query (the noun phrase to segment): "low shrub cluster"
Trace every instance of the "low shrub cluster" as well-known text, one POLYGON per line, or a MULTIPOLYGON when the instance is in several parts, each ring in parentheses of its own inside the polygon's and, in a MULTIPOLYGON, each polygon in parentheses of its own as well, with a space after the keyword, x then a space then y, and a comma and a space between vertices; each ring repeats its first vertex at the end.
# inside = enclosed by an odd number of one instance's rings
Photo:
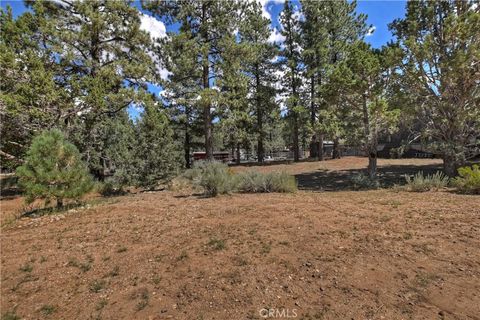
POLYGON ((459 176, 453 180, 453 184, 459 192, 473 194, 480 194, 480 165, 474 165, 471 167, 463 167, 458 169, 459 176))
POLYGON ((184 175, 187 179, 191 180, 194 185, 202 188, 206 196, 214 197, 220 194, 225 194, 234 190, 235 186, 235 182, 232 173, 226 164, 214 161, 203 161, 201 162, 197 162, 192 169, 186 171, 184 175))
POLYGON ((412 177, 408 175, 405 175, 406 184, 405 188, 409 191, 416 192, 435 191, 447 187, 449 182, 449 178, 441 172, 439 171, 434 174, 430 175, 424 175, 422 171, 420 171, 412 177))
POLYGON ((184 173, 183 178, 189 180, 195 186, 202 188, 206 196, 214 197, 220 194, 224 194, 236 191, 250 193, 273 192, 295 192, 297 189, 295 178, 283 172, 261 173, 251 170, 236 174, 231 171, 228 166, 222 163, 213 161, 205 161, 203 162, 197 162, 192 169, 188 170, 184 173))
POLYGON ((280 172, 262 173, 256 171, 250 170, 239 174, 237 178, 238 181, 237 188, 240 192, 253 193, 275 192, 288 193, 295 192, 297 189, 297 185, 294 177, 284 172, 280 172))
POLYGON ((363 173, 358 173, 351 178, 351 181, 355 190, 366 189, 377 189, 381 186, 380 185, 379 181, 375 179, 372 179, 367 175, 363 173))

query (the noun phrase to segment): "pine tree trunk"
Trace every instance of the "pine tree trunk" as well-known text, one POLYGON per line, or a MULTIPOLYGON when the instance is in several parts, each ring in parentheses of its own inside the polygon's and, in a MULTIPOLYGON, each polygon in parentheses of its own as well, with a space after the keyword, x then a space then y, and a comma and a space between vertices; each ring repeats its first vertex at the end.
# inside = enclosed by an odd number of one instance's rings
POLYGON ((319 141, 318 142, 318 160, 320 161, 324 161, 324 151, 323 153, 324 143, 323 134, 319 134, 318 137, 319 141))
POLYGON ((63 198, 58 198, 56 199, 57 203, 57 209, 63 208, 63 198))
POLYGON ((339 138, 337 137, 335 137, 333 142, 334 142, 333 146, 332 157, 334 159, 339 159, 341 158, 340 149, 339 138))
POLYGON ((376 152, 373 152, 373 151, 369 153, 369 159, 368 170, 368 174, 370 179, 374 179, 376 178, 377 168, 377 157, 376 152))
POLYGON ((190 168, 191 167, 190 158, 190 135, 188 129, 188 125, 187 123, 185 133, 184 150, 185 162, 186 168, 190 168))
MULTIPOLYGON (((203 107, 204 132, 205 138, 205 144, 206 160, 213 160, 213 147, 212 136, 211 119, 210 104, 205 104, 203 107)), ((208 65, 203 67, 203 83, 204 89, 209 89, 209 76, 208 65)))
POLYGON ((236 150, 236 164, 240 164, 240 145, 241 144, 237 143, 236 150))
POLYGON ((312 135, 311 141, 309 146, 310 152, 310 158, 317 158, 318 156, 318 142, 316 138, 316 135, 312 135))
MULTIPOLYGON (((213 153, 212 128, 211 119, 210 103, 203 105, 204 134, 205 136, 205 144, 206 160, 214 160, 213 153)), ((207 55, 203 57, 203 89, 209 89, 209 57, 207 52, 207 55)), ((202 32, 202 36, 204 41, 208 42, 208 32, 207 28, 203 28, 202 32)), ((206 19, 206 4, 204 1, 202 4, 202 20, 206 19)))
POLYGON ((450 177, 455 177, 457 174, 457 169, 462 166, 463 163, 461 161, 457 161, 456 156, 447 152, 443 156, 443 168, 446 175, 450 177))
POLYGON ((264 143, 263 120, 263 112, 261 104, 260 93, 259 94, 260 86, 260 81, 258 68, 257 66, 255 75, 256 81, 256 87, 257 121, 258 136, 257 147, 257 160, 260 164, 264 162, 264 143))
POLYGON ((365 145, 365 151, 367 152, 369 161, 368 168, 368 174, 370 179, 376 179, 377 163, 377 150, 376 133, 372 134, 370 128, 370 121, 368 111, 367 99, 367 95, 365 93, 363 96, 363 104, 362 108, 363 114, 363 120, 365 140, 366 140, 365 145))
MULTIPOLYGON (((311 78, 310 93, 310 124, 312 129, 314 129, 315 125, 316 112, 315 107, 314 96, 315 98, 315 78, 312 74, 311 78)), ((318 146, 317 139, 316 135, 313 135, 312 138, 310 145, 310 157, 313 158, 317 158, 319 153, 318 150, 318 146)))
POLYGON ((299 135, 298 118, 296 113, 295 111, 293 115, 294 119, 294 130, 293 135, 294 161, 297 162, 299 161, 299 135))

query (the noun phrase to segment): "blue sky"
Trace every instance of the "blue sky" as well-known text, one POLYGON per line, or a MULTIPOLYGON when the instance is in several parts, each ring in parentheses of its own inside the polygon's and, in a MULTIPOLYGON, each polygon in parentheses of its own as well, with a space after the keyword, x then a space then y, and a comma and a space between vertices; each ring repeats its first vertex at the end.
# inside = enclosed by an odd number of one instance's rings
MULTIPOLYGON (((368 15, 368 23, 373 25, 375 29, 374 33, 365 39, 374 47, 380 47, 391 39, 392 36, 388 29, 388 23, 397 18, 403 17, 405 13, 405 9, 406 1, 359 1, 357 7, 357 11, 368 15)), ((283 5, 281 0, 262 0, 265 4, 266 10, 271 16, 273 26, 278 27, 278 15, 282 9, 283 5)), ((6 8, 9 4, 12 8, 15 16, 22 14, 26 9, 22 0, 1 0, 1 7, 6 8)), ((167 25, 167 31, 175 31, 170 29, 167 25)))
MULTIPOLYGON (((364 39, 374 47, 378 48, 392 40, 392 35, 388 28, 388 24, 397 18, 402 18, 405 14, 406 1, 358 1, 357 6, 357 12, 367 14, 368 18, 367 23, 373 26, 374 32, 364 39)), ((272 27, 279 29, 278 16, 283 7, 283 0, 259 0, 263 6, 264 16, 270 17, 272 21, 272 27)), ((166 31, 176 31, 176 26, 166 26, 161 22, 151 18, 145 17, 147 29, 149 29, 161 36, 166 31)), ((12 8, 14 16, 18 16, 27 10, 22 0, 0 0, 1 7, 6 8, 9 4, 12 8)), ((149 85, 148 90, 156 94, 162 90, 160 86, 149 85)), ((138 109, 130 108, 129 113, 134 118, 138 117, 138 109)), ((140 7, 139 3, 136 1, 135 6, 140 7)))

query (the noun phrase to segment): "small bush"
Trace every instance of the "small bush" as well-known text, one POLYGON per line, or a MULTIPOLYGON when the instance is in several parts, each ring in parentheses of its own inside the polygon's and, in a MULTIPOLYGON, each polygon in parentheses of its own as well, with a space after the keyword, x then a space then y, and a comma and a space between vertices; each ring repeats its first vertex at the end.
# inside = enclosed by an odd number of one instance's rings
POLYGON ((351 181, 355 190, 366 189, 376 189, 380 187, 380 183, 376 179, 372 179, 367 175, 362 173, 358 173, 351 178, 351 181))
POLYGON ((239 191, 244 192, 251 193, 274 192, 286 192, 284 193, 295 192, 297 189, 297 185, 294 177, 284 172, 260 173, 256 171, 246 171, 239 174, 237 180, 237 187, 239 191))
POLYGON ((449 182, 449 178, 441 172, 439 171, 434 174, 424 176, 422 170, 412 177, 408 175, 405 175, 406 184, 406 188, 408 191, 417 192, 433 191, 441 189, 446 187, 449 182))
POLYGON ((190 180, 183 176, 180 176, 175 178, 170 181, 168 186, 169 190, 173 191, 178 192, 186 191, 191 189, 192 185, 190 180))
POLYGON ((197 162, 194 166, 194 168, 186 171, 184 177, 191 180, 193 184, 202 187, 206 196, 214 197, 220 194, 225 194, 231 192, 235 187, 235 179, 233 175, 226 164, 214 161, 205 161, 203 162, 197 162))
POLYGON ((125 195, 127 192, 122 188, 123 187, 116 184, 116 183, 109 179, 108 179, 104 182, 97 182, 95 186, 95 190, 103 196, 107 197, 125 195))
POLYGON ((479 165, 474 165, 471 167, 462 167, 458 169, 459 177, 456 177, 453 182, 454 186, 461 192, 463 193, 476 194, 480 194, 480 169, 479 165))
POLYGON ((68 142, 60 131, 56 130, 45 131, 34 139, 27 153, 26 160, 24 164, 17 169, 17 174, 19 178, 19 183, 25 191, 26 199, 29 204, 36 199, 45 199, 47 204, 50 200, 55 199, 57 203, 57 207, 63 207, 63 199, 77 199, 92 189, 93 185, 93 181, 87 170, 86 165, 82 162, 80 154, 77 148, 72 144, 68 142))

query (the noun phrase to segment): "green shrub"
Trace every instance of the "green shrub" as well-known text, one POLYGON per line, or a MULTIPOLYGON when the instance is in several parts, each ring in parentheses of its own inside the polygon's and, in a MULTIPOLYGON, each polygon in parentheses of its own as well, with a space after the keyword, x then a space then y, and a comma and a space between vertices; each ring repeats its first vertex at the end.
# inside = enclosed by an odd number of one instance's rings
POLYGON ((480 169, 479 165, 474 165, 471 167, 462 167, 458 169, 459 176, 454 179, 453 184, 460 192, 474 194, 480 194, 480 169))
POLYGON ((441 172, 439 171, 434 174, 424 176, 422 170, 412 177, 408 175, 405 175, 406 185, 406 190, 414 192, 421 192, 438 190, 446 187, 449 182, 449 178, 441 172))
POLYGON ((251 170, 240 173, 237 178, 237 187, 239 191, 244 192, 251 193, 274 192, 283 192, 288 193, 297 191, 297 186, 295 178, 287 173, 283 172, 260 173, 256 171, 251 170))
POLYGON ((219 194, 229 193, 235 190, 248 193, 277 192, 295 192, 298 188, 294 177, 284 172, 261 173, 252 170, 243 172, 238 174, 233 174, 230 170, 227 165, 219 162, 205 161, 207 162, 197 162, 192 169, 186 171, 181 178, 192 182, 193 186, 198 186, 202 188, 207 196, 215 196, 219 194))
POLYGON ((27 202, 32 202, 36 199, 45 199, 47 204, 54 198, 57 203, 57 207, 63 207, 63 199, 77 199, 92 189, 93 185, 93 181, 81 159, 80 154, 76 147, 67 141, 59 130, 50 130, 45 132, 33 139, 32 143, 26 155, 25 163, 17 169, 17 174, 19 178, 19 183, 25 192, 27 202))
POLYGON ((199 186, 203 189, 206 196, 214 197, 220 194, 225 194, 231 192, 235 187, 235 179, 226 164, 214 161, 203 161, 195 163, 194 168, 186 171, 184 177, 191 180, 193 184, 199 186))
POLYGON ((380 187, 380 183, 376 179, 372 179, 367 175, 363 173, 359 173, 354 175, 351 179, 351 181, 355 190, 366 189, 376 189, 380 187))
POLYGON ((106 179, 104 182, 100 182, 96 183, 95 188, 97 192, 106 197, 115 196, 125 195, 127 192, 123 189, 122 185, 117 184, 114 180, 110 179, 106 179))

